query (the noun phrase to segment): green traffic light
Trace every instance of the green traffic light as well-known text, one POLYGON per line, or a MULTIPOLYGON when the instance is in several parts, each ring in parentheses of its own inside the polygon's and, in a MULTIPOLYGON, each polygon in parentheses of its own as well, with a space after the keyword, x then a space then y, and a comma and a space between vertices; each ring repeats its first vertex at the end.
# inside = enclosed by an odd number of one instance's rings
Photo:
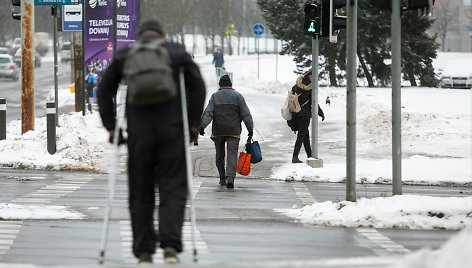
POLYGON ((320 31, 320 22, 319 18, 312 19, 306 18, 305 20, 304 27, 304 31, 305 35, 309 35, 311 36, 318 35, 320 31))

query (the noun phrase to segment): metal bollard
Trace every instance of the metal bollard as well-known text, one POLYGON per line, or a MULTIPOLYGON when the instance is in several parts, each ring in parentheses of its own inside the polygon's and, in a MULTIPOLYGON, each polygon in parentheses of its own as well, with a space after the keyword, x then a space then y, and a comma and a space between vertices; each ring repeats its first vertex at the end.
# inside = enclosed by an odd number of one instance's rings
POLYGON ((6 139, 6 99, 4 98, 0 98, 0 140, 2 140, 6 139))
POLYGON ((55 102, 48 102, 50 103, 46 103, 47 117, 47 149, 50 154, 54 154, 56 151, 56 113, 55 102))

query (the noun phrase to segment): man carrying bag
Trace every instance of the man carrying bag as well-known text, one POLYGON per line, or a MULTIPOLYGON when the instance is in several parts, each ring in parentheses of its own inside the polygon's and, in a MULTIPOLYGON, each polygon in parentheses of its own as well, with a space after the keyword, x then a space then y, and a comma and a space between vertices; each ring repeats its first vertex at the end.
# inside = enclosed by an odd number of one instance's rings
POLYGON ((201 124, 199 129, 200 135, 204 136, 204 130, 213 120, 212 127, 212 132, 211 139, 215 142, 216 156, 216 164, 219 174, 219 185, 226 185, 226 188, 234 188, 234 179, 236 175, 236 170, 238 157, 237 156, 241 131, 241 121, 244 122, 248 131, 248 136, 252 138, 253 132, 253 123, 252 116, 247 106, 244 98, 240 93, 233 89, 231 80, 228 75, 223 75, 220 79, 219 84, 220 88, 217 92, 213 93, 206 108, 205 109, 201 119, 201 124), (225 169, 225 144, 227 148, 227 160, 225 169))

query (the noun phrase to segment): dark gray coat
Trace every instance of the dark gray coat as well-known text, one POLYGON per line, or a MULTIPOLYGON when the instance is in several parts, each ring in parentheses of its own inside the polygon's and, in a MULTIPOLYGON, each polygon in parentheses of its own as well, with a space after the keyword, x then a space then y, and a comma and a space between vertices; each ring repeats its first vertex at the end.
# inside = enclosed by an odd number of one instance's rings
POLYGON ((223 136, 234 136, 239 138, 242 130, 241 125, 241 121, 245 121, 244 122, 248 131, 253 131, 253 123, 252 116, 243 96, 238 92, 230 87, 224 88, 220 88, 217 92, 213 93, 206 108, 203 113, 201 120, 201 127, 205 128, 207 126, 213 121, 212 126, 212 137, 223 136))

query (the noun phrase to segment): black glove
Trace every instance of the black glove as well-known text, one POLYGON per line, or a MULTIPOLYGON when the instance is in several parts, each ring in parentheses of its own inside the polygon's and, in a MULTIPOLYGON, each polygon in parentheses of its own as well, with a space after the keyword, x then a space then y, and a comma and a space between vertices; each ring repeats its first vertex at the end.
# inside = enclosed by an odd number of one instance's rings
POLYGON ((249 130, 248 132, 248 136, 251 137, 253 136, 253 130, 249 130))
POLYGON ((205 132, 204 134, 204 129, 205 128, 201 127, 199 129, 199 134, 202 136, 204 136, 205 132))
POLYGON ((323 122, 325 120, 325 116, 323 115, 321 117, 323 122))
MULTIPOLYGON (((122 129, 119 130, 118 145, 120 145, 124 144, 128 141, 123 137, 122 130, 122 129)), ((114 131, 109 131, 110 135, 109 136, 109 141, 112 145, 113 143, 114 135, 114 131)))
POLYGON ((198 138, 198 132, 197 127, 190 127, 189 131, 190 137, 190 142, 194 142, 194 140, 198 138))

